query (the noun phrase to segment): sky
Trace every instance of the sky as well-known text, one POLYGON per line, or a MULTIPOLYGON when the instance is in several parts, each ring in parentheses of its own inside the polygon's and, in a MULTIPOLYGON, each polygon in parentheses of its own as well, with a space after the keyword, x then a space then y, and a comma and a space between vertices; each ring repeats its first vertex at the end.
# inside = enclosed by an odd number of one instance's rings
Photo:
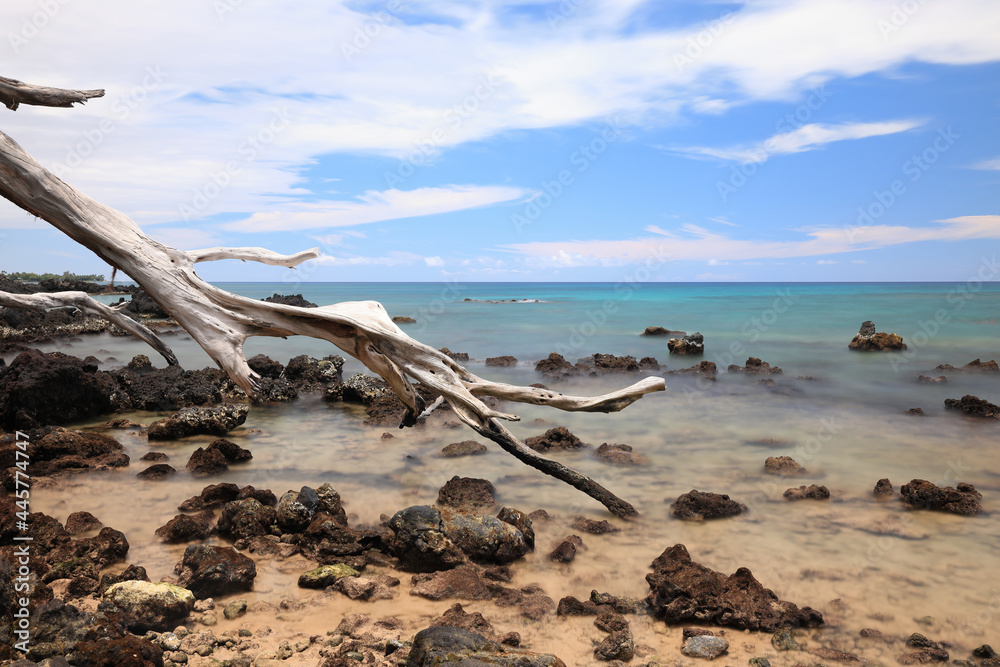
MULTIPOLYGON (((292 3, 263 0, 5 0, 0 7, 0 75, 35 84, 77 89, 105 88, 107 95, 71 109, 21 108, 3 112, 1 128, 49 170, 91 197, 128 214, 150 237, 181 249, 257 245, 288 254, 318 246, 322 256, 297 268, 300 281, 622 281, 638 275, 661 281, 961 281, 1000 278, 1000 4, 994 0, 771 0, 740 2, 409 0, 292 3)), ((2 200, 0 207, 0 270, 111 274, 102 261, 42 221, 2 200)), ((279 281, 289 269, 224 260, 197 265, 199 276, 216 281, 279 281)))

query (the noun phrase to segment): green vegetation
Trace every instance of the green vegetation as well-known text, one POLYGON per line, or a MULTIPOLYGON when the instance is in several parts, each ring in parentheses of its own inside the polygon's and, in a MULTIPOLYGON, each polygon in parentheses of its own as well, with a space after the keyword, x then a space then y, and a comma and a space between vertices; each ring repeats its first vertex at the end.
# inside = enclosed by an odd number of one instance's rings
POLYGON ((0 276, 15 280, 30 281, 38 281, 50 279, 57 279, 78 280, 94 282, 104 281, 106 277, 102 274, 89 274, 79 275, 67 271, 60 275, 49 273, 40 274, 28 272, 18 272, 8 273, 5 271, 0 271, 0 276))

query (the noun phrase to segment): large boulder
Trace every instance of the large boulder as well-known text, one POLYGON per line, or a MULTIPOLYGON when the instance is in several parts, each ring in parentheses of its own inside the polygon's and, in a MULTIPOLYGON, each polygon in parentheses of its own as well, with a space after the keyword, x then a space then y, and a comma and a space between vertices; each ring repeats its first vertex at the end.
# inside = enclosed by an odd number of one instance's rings
POLYGON ((342 371, 345 359, 338 355, 328 355, 322 359, 318 359, 304 355, 299 355, 289 360, 284 369, 283 378, 288 381, 299 391, 308 392, 325 391, 328 387, 341 384, 343 380, 342 371))
MULTIPOLYGON (((123 446, 116 440, 106 435, 85 431, 74 431, 55 426, 27 430, 26 453, 31 464, 31 474, 35 476, 50 475, 66 470, 102 470, 127 466, 130 462, 123 446)), ((0 470, 13 470, 19 450, 15 434, 0 435, 0 470)))
POLYGON ((162 526, 156 529, 154 533, 163 543, 174 544, 201 540, 209 537, 211 521, 214 517, 214 511, 206 510, 197 515, 178 514, 162 526))
POLYGON ((414 506, 397 512, 387 524, 395 535, 389 547, 405 569, 416 571, 433 571, 453 568, 470 560, 482 563, 504 564, 520 558, 533 548, 534 538, 530 522, 523 513, 501 510, 499 516, 521 525, 509 524, 497 517, 463 514, 446 509, 439 509, 428 506, 414 506))
POLYGON ((974 515, 980 513, 983 509, 980 503, 982 496, 971 484, 959 482, 956 489, 950 486, 939 487, 929 481, 920 479, 914 479, 900 488, 900 497, 903 502, 914 508, 941 511, 964 515, 974 515))
POLYGON ((276 512, 273 508, 263 504, 254 498, 242 498, 227 503, 223 508, 217 524, 217 530, 221 535, 228 536, 235 540, 271 534, 271 527, 276 523, 276 512))
POLYGON ((237 592, 250 590, 257 573, 254 561, 231 547, 223 547, 208 545, 190 545, 184 552, 183 560, 174 568, 179 575, 178 583, 192 592, 196 598, 201 599, 237 592))
POLYGON ((291 533, 300 532, 309 526, 319 507, 319 497, 316 490, 304 485, 298 492, 289 491, 282 495, 278 502, 276 517, 277 524, 284 532, 291 533))
POLYGON ((121 612, 122 621, 128 629, 138 633, 142 633, 150 630, 162 632, 171 630, 194 609, 195 597, 190 590, 168 583, 154 583, 146 581, 126 581, 110 586, 104 593, 103 600, 113 605, 121 612))
POLYGON ((822 614, 808 607, 801 608, 790 602, 779 600, 771 590, 763 587, 753 576, 749 569, 742 567, 729 576, 693 562, 685 546, 680 543, 665 550, 652 564, 653 572, 645 576, 651 590, 646 600, 656 615, 672 625, 693 622, 701 624, 709 623, 743 630, 772 632, 778 628, 797 627, 817 627, 823 624, 822 614))
POLYGON ((566 427, 560 426, 547 430, 542 436, 535 436, 526 438, 524 442, 530 448, 536 451, 544 452, 555 449, 560 450, 574 450, 584 448, 590 446, 571 433, 566 427))
POLYGON ((498 506, 496 499, 496 489, 490 481, 484 479, 455 476, 439 490, 438 499, 438 505, 446 506, 456 510, 473 512, 493 509, 498 506))
POLYGON ((851 351, 887 351, 906 350, 907 346, 903 341, 902 337, 894 333, 876 332, 875 327, 872 321, 865 321, 848 346, 851 351))
POLYGON ((541 654, 503 645, 471 631, 459 628, 446 626, 436 626, 419 631, 416 635, 406 665, 410 667, 437 667, 447 665, 468 665, 472 667, 480 665, 494 665, 500 667, 566 667, 564 663, 556 656, 549 654, 541 654))
POLYGON ((8 431, 23 430, 43 425, 82 421, 91 417, 115 411, 120 405, 116 383, 107 373, 99 371, 95 360, 82 360, 59 352, 43 353, 36 350, 28 350, 18 355, 9 365, 0 368, 0 427, 8 431))
POLYGON ((219 406, 208 408, 194 407, 182 409, 170 417, 153 423, 149 426, 148 434, 149 440, 172 440, 196 434, 205 434, 222 436, 244 423, 249 412, 249 406, 244 404, 224 404, 219 406))

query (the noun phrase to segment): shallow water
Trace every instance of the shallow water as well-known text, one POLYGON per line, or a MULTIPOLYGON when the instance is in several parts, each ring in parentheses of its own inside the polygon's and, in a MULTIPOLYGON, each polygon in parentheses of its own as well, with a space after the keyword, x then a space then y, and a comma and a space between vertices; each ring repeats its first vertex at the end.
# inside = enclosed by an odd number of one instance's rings
MULTIPOLYGON (((189 454, 212 437, 155 444, 181 473, 164 482, 142 482, 133 476, 145 466, 136 459, 151 449, 144 437, 114 430, 134 461, 127 470, 78 475, 33 495, 33 508, 63 519, 72 511, 87 510, 128 535, 131 561, 144 565, 154 580, 170 574, 185 547, 158 545, 152 532, 175 514, 177 505, 209 483, 229 481, 282 491, 330 481, 340 492, 352 521, 370 523, 407 505, 435 502, 438 488, 454 475, 486 477, 496 485, 501 503, 527 511, 544 507, 554 519, 537 525, 537 551, 514 565, 516 586, 538 582, 554 600, 569 594, 585 600, 592 589, 643 598, 649 563, 667 547, 683 542, 696 561, 727 574, 744 565, 782 598, 821 610, 829 626, 804 635, 809 647, 829 646, 881 662, 907 651, 900 642, 886 648, 857 636, 867 626, 904 638, 913 632, 956 643, 952 658, 964 658, 979 643, 1000 643, 1000 504, 1000 424, 978 422, 944 410, 943 399, 970 393, 1000 403, 1000 377, 949 374, 947 384, 916 383, 938 364, 1000 358, 1000 290, 995 284, 961 295, 958 285, 635 285, 628 297, 613 285, 321 285, 241 285, 222 286, 255 298, 293 290, 318 303, 379 297, 390 312, 418 319, 404 330, 425 342, 483 358, 507 353, 531 363, 559 347, 570 359, 597 352, 653 356, 672 370, 694 362, 666 357, 665 340, 637 336, 648 325, 705 333, 709 359, 724 365, 754 355, 786 370, 771 387, 723 371, 715 384, 668 376, 666 393, 649 395, 620 414, 567 414, 536 406, 506 406, 523 418, 510 428, 522 438, 562 424, 589 443, 624 442, 651 459, 650 465, 635 469, 611 467, 593 458, 591 450, 553 455, 598 480, 639 508, 644 517, 629 523, 610 517, 597 502, 518 463, 493 445, 485 456, 443 460, 435 455, 447 443, 476 438, 468 429, 448 429, 435 417, 426 427, 402 430, 363 426, 361 409, 307 398, 289 404, 258 407, 230 438, 253 451, 254 460, 208 480, 192 478, 182 470, 189 454), (879 502, 870 491, 882 476, 898 486, 916 477, 942 484, 970 482, 983 493, 984 514, 973 517, 905 510, 898 501, 879 502), (743 517, 702 523, 675 521, 668 514, 670 501, 693 488, 728 494, 751 507, 743 517), (623 532, 602 536, 583 535, 585 548, 571 565, 556 565, 545 558, 577 515, 611 519, 623 532), (851 353, 846 347, 862 319, 904 336, 912 349, 907 356, 851 353), (811 472, 802 478, 776 478, 761 471, 765 457, 789 454, 811 472), (813 482, 830 487, 832 500, 789 502, 781 498, 785 488, 813 482), (493 304, 460 301, 466 299, 538 298, 542 303, 493 304), (903 536, 871 533, 891 521, 903 536), (924 418, 902 414, 910 407, 923 407, 924 418)), ((528 645, 558 654, 570 665, 592 664, 593 641, 603 636, 588 619, 522 620, 515 610, 487 602, 464 605, 485 614, 500 631, 518 630, 528 645)), ((408 596, 409 576, 404 576, 399 598, 370 604, 328 599, 325 613, 287 612, 287 625, 310 633, 333 628, 347 612, 406 615, 413 631, 451 605, 408 596)), ((638 618, 631 625, 645 657, 679 658, 680 629, 638 618)), ((270 601, 317 596, 295 586, 298 569, 263 564, 253 597, 270 601)), ((731 660, 766 655, 777 665, 817 659, 797 653, 775 654, 766 635, 729 631, 731 660)), ((54 347, 78 356, 127 358, 147 350, 128 339, 97 336, 54 347)), ((247 355, 263 352, 282 361, 296 354, 329 355, 330 346, 301 337, 289 340, 255 339, 247 344, 247 355)), ((633 380, 611 376, 546 384, 565 393, 601 394, 633 380)), ((526 385, 539 379, 528 362, 513 368, 488 368, 473 360, 471 370, 494 379, 526 385)), ((167 339, 186 367, 207 365, 207 358, 181 335, 167 339)), ((249 616, 246 623, 275 625, 274 619, 249 616)), ((145 424, 160 415, 127 415, 145 424)))

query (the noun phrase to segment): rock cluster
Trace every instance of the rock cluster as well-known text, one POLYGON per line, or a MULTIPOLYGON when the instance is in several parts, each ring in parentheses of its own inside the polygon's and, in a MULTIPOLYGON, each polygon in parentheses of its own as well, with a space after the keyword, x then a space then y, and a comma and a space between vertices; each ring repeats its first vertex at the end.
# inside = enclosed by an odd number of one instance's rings
POLYGON ((679 338, 670 338, 667 343, 669 353, 676 355, 701 355, 705 353, 704 336, 700 333, 696 332, 679 338))
POLYGON ((906 350, 907 346, 903 341, 902 337, 894 333, 876 332, 875 326, 872 321, 865 321, 848 346, 849 350, 860 351, 887 351, 906 350))

